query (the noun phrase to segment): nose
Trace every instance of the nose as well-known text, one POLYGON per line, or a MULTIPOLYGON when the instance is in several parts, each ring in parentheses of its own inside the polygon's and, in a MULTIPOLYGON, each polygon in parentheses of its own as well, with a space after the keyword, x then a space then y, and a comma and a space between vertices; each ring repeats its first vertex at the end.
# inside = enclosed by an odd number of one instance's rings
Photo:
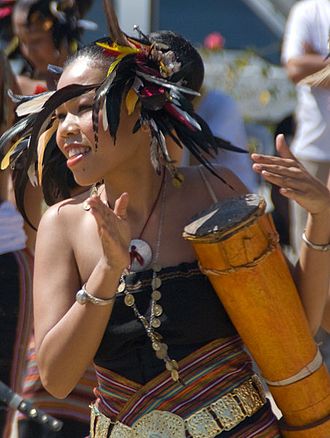
POLYGON ((78 120, 77 116, 73 114, 70 113, 69 112, 61 122, 59 126, 58 132, 61 137, 64 138, 75 136, 79 135, 80 131, 78 120))

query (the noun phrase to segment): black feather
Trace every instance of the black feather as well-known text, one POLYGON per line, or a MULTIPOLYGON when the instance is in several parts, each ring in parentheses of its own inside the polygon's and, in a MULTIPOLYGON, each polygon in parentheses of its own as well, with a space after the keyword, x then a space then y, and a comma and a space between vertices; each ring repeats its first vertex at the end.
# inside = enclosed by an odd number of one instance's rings
POLYGON ((21 155, 17 158, 15 168, 13 172, 13 183, 15 194, 16 205, 18 210, 21 214, 26 223, 30 225, 32 229, 36 229, 35 225, 31 222, 27 215, 25 208, 25 193, 26 187, 29 181, 29 180, 26 170, 27 148, 20 154, 21 155))
POLYGON ((200 96, 200 93, 196 91, 178 84, 171 83, 166 80, 159 77, 144 73, 145 72, 137 71, 136 74, 140 77, 141 77, 147 81, 155 84, 160 85, 166 88, 175 90, 176 91, 196 96, 200 96))
POLYGON ((234 145, 230 142, 218 137, 214 137, 217 144, 217 147, 223 149, 234 152, 241 153, 248 153, 248 151, 239 147, 234 145))
POLYGON ((4 157, 6 152, 5 150, 7 146, 19 136, 24 136, 28 134, 32 129, 37 116, 37 114, 32 114, 20 120, 16 123, 10 128, 1 135, 0 140, 0 160, 4 157))
POLYGON ((138 118, 138 119, 135 124, 132 131, 133 134, 137 132, 141 127, 142 125, 141 118, 138 118))
POLYGON ((114 70, 103 82, 97 90, 95 95, 92 114, 92 119, 94 135, 95 145, 96 149, 98 145, 98 133, 99 111, 103 108, 104 102, 111 86, 116 76, 116 70, 114 70))
POLYGON ((163 94, 155 94, 151 96, 145 96, 141 95, 140 94, 139 99, 142 105, 146 110, 155 111, 162 109, 167 101, 167 97, 163 94))

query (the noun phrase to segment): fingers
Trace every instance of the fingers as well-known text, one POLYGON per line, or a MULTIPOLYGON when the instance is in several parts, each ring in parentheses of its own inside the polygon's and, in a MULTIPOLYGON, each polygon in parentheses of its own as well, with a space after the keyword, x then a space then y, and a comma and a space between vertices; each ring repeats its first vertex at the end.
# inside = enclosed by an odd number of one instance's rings
POLYGON ((291 159, 295 161, 296 159, 295 157, 290 150, 285 140, 285 138, 283 134, 278 134, 275 141, 276 150, 277 150, 280 156, 280 157, 285 158, 291 159))
POLYGON ((122 219, 127 219, 127 210, 129 199, 128 193, 125 192, 116 200, 114 208, 114 213, 119 217, 122 219))
POLYGON ((127 219, 128 193, 124 193, 116 200, 114 210, 113 210, 106 204, 101 200, 99 196, 92 196, 85 201, 90 208, 89 212, 90 211, 93 215, 100 230, 101 229, 105 228, 111 224, 117 219, 127 219))
POLYGON ((99 197, 100 196, 92 196, 85 202, 89 204, 90 210, 90 212, 94 217, 96 221, 98 227, 100 232, 103 228, 106 228, 106 225, 109 220, 109 214, 113 213, 108 206, 103 203, 99 197))
POLYGON ((279 165, 287 167, 293 166, 297 167, 299 163, 295 156, 292 153, 287 145, 283 134, 279 134, 276 138, 275 145, 278 152, 280 156, 257 154, 255 153, 251 155, 252 160, 256 163, 266 164, 270 164, 279 165))
POLYGON ((275 166, 263 166, 263 168, 260 173, 261 173, 263 177, 266 181, 275 185, 279 187, 296 190, 301 190, 304 186, 306 182, 303 175, 299 169, 293 168, 282 168, 275 166))
POLYGON ((276 142, 275 143, 279 156, 256 154, 252 154, 251 158, 253 159, 254 163, 252 167, 255 172, 262 174, 262 176, 270 182, 282 186, 286 185, 269 179, 269 173, 277 175, 288 178, 293 178, 295 181, 303 178, 304 169, 300 162, 294 156, 287 145, 283 134, 279 134, 276 138, 276 142))

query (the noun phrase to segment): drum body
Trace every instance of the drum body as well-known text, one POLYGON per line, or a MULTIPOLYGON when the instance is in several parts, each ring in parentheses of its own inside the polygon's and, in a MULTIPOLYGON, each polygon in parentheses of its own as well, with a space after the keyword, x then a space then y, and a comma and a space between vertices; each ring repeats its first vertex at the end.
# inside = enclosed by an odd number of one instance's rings
POLYGON ((264 213, 265 203, 262 198, 256 195, 246 195, 239 198, 229 199, 215 204, 195 218, 184 230, 184 238, 191 241, 197 254, 202 271, 207 275, 237 330, 258 365, 283 416, 281 423, 283 437, 297 437, 330 438, 330 378, 310 332, 300 299, 278 242, 278 236, 270 216, 264 213))

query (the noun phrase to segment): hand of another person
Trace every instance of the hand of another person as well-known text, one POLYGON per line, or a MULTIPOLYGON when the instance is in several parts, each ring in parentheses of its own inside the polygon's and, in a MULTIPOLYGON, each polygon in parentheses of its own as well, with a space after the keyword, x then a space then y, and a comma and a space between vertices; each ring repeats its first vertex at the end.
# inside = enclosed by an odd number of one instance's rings
POLYGON ((253 166, 253 170, 260 174, 268 182, 278 186, 282 195, 295 201, 308 212, 314 215, 324 212, 325 209, 330 209, 330 190, 316 178, 309 174, 304 167, 291 152, 285 141, 283 134, 279 134, 276 139, 276 148, 280 156, 273 156, 256 154, 252 154, 251 157, 254 162, 253 166))
POLYGON ((129 198, 127 193, 123 193, 116 201, 113 210, 101 200, 99 196, 92 196, 86 201, 90 207, 90 211, 93 215, 97 223, 99 235, 101 240, 103 251, 103 256, 107 265, 122 271, 129 266, 130 261, 129 252, 128 250, 131 237, 130 227, 127 218, 127 209, 129 198))

